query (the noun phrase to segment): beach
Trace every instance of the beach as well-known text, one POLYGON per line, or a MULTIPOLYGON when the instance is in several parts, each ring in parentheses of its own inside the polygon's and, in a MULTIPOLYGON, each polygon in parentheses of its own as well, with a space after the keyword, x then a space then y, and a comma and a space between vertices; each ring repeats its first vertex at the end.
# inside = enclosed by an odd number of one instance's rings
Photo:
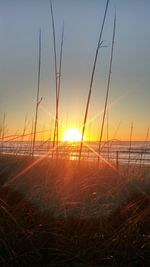
POLYGON ((150 81, 149 71, 150 67, 149 47, 150 41, 150 1, 125 1, 109 0, 77 1, 55 0, 44 1, 38 0, 22 1, 18 0, 10 1, 0 1, 0 33, 1 38, 0 59, 0 267, 150 267, 150 128, 149 121, 150 107, 149 103, 150 95, 149 85, 150 81))
POLYGON ((106 165, 102 168, 98 168, 94 165, 84 163, 79 167, 76 161, 59 160, 58 162, 47 159, 41 160, 37 165, 33 165, 37 158, 33 159, 28 157, 3 156, 0 161, 0 165, 1 169, 0 178, 1 187, 0 192, 1 204, 0 208, 1 216, 1 231, 3 231, 4 243, 1 243, 1 266, 27 266, 35 264, 38 266, 91 266, 94 262, 94 266, 111 266, 116 262, 117 266, 137 266, 136 264, 143 266, 148 266, 149 256, 149 227, 150 217, 149 204, 150 172, 145 175, 145 171, 138 176, 128 177, 123 174, 117 174, 113 169, 106 165))

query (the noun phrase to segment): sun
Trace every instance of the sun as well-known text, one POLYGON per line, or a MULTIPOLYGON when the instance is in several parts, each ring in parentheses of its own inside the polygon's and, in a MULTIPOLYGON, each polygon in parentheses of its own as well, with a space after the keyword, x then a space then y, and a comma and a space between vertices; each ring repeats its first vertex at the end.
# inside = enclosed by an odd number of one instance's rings
MULTIPOLYGON (((77 128, 69 128, 65 130, 62 136, 62 141, 75 142, 80 142, 82 138, 82 134, 80 130, 77 128)), ((85 138, 84 139, 85 141, 85 138)))

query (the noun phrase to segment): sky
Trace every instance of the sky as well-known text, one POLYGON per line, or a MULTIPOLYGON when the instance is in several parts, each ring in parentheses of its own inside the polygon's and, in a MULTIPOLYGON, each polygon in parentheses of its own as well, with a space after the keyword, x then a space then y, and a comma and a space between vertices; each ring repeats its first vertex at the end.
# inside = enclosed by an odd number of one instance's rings
MULTIPOLYGON (((109 139, 115 138, 121 140, 128 140, 130 135, 130 129, 132 121, 134 125, 133 132, 133 139, 138 140, 145 140, 147 130, 150 125, 150 107, 149 103, 150 97, 150 26, 150 0, 110 0, 106 21, 102 38, 104 45, 99 51, 97 64, 94 79, 86 129, 86 135, 91 139, 98 139, 101 125, 107 84, 110 56, 114 14, 116 9, 117 19, 116 32, 109 98, 108 101, 108 121, 109 139)), ((38 125, 38 130, 48 130, 52 133, 55 114, 55 87, 54 64, 53 41, 51 17, 49 0, 0 0, 0 125, 5 112, 6 120, 5 135, 20 133, 23 131, 25 116, 27 116, 27 132, 31 131, 32 123, 35 113, 36 92, 37 88, 38 58, 38 40, 39 28, 42 32, 42 48, 40 94, 42 101, 39 108, 38 125)), ((106 0, 53 0, 53 8, 55 20, 56 38, 57 51, 59 56, 62 26, 64 21, 64 42, 62 68, 62 76, 59 113, 60 133, 67 127, 82 127, 94 58, 106 2, 106 0)), ((106 136, 106 129, 104 132, 104 139, 106 136)))

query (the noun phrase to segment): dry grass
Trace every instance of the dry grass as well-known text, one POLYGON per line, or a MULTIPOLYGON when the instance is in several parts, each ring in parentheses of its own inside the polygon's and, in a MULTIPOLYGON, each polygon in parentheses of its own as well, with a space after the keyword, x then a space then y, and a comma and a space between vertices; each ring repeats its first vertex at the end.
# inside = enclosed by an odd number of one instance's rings
POLYGON ((149 172, 145 170, 141 171, 140 175, 132 177, 119 176, 109 168, 105 166, 100 169, 86 163, 81 164, 79 169, 76 162, 66 161, 52 162, 47 158, 37 166, 33 167, 29 172, 19 177, 14 181, 6 186, 6 181, 10 181, 17 173, 31 163, 31 159, 23 157, 9 157, 1 157, 0 164, 0 232, 0 266, 40 266, 44 267, 55 266, 148 266, 150 262, 149 254, 150 244, 149 226, 150 220, 149 204, 150 200, 149 195, 150 187, 149 172))

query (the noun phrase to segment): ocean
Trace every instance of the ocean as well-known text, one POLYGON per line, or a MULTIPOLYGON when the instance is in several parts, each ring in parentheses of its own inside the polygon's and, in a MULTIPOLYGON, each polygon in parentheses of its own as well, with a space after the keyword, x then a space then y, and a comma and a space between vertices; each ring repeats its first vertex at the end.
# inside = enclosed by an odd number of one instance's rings
MULTIPOLYGON (((135 163, 150 164, 150 142, 138 141, 132 141, 130 146, 130 141, 124 141, 112 140, 108 142, 101 142, 101 159, 107 160, 116 163, 116 164, 121 163, 135 163)), ((77 160, 79 156, 79 143, 59 142, 57 147, 53 150, 53 142, 49 141, 36 141, 35 145, 35 149, 34 156, 42 156, 47 154, 47 157, 58 155, 62 158, 66 158, 72 160, 77 160)), ((23 155, 31 155, 32 151, 32 145, 31 141, 4 141, 0 143, 0 154, 23 155)), ((98 159, 98 154, 99 142, 84 142, 82 153, 82 159, 93 161, 98 159)))

